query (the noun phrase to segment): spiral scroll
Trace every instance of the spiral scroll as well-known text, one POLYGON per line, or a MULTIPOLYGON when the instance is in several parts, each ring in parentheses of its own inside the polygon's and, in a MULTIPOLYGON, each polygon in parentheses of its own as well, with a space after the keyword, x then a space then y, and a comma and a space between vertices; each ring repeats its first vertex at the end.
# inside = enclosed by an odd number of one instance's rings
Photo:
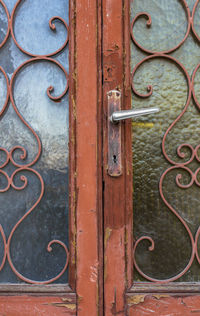
POLYGON ((5 44, 10 36, 20 51, 31 58, 26 61, 15 70, 9 82, 9 80, 7 75, 2 67, 0 67, 0 71, 3 75, 6 81, 7 91, 6 99, 0 113, 0 119, 2 119, 5 112, 9 106, 12 106, 14 110, 21 122, 30 132, 37 142, 37 152, 34 158, 31 162, 25 162, 28 155, 27 150, 22 146, 15 146, 9 150, 0 146, 0 156, 2 161, 0 167, 0 178, 3 177, 6 182, 6 186, 0 189, 0 193, 5 193, 11 188, 17 191, 22 191, 28 186, 28 178, 24 174, 24 172, 33 174, 38 178, 41 189, 40 194, 36 202, 14 226, 11 230, 7 240, 3 228, 0 224, 0 237, 3 241, 4 253, 2 260, 0 263, 0 272, 4 267, 7 259, 10 266, 15 275, 20 279, 25 282, 33 284, 49 284, 59 279, 65 272, 68 266, 69 258, 69 252, 67 246, 62 241, 55 239, 50 241, 47 246, 47 251, 49 252, 53 251, 54 244, 56 244, 63 249, 66 259, 63 267, 59 273, 54 277, 50 279, 42 281, 36 281, 24 276, 21 272, 18 271, 13 262, 11 250, 11 243, 17 229, 20 228, 20 224, 36 209, 43 197, 45 184, 39 172, 32 168, 39 159, 42 153, 42 144, 38 135, 21 114, 18 108, 17 108, 13 94, 15 80, 19 73, 26 67, 33 63, 42 62, 52 63, 64 73, 67 83, 63 92, 57 96, 52 95, 54 87, 50 85, 46 92, 49 98, 54 102, 61 100, 68 91, 68 74, 64 67, 54 58, 59 53, 67 46, 69 39, 68 32, 69 28, 65 20, 58 16, 54 16, 46 23, 49 23, 49 27, 53 33, 56 29, 56 21, 61 22, 65 27, 67 31, 67 36, 62 46, 52 53, 44 55, 36 55, 23 49, 17 41, 15 36, 14 27, 14 21, 16 13, 20 4, 22 4, 22 0, 17 1, 10 16, 7 8, 4 2, 0 0, 0 2, 7 16, 7 31, 3 40, 0 44, 0 49, 5 44), (15 171, 10 175, 3 169, 11 163, 15 168, 15 171), (20 162, 17 162, 14 157, 16 151, 20 152, 20 162), (20 180, 20 184, 16 185, 14 180, 18 176, 20 180))
POLYGON ((164 283, 175 281, 181 278, 190 268, 196 256, 196 259, 200 265, 200 259, 198 251, 198 242, 200 234, 200 225, 194 237, 186 222, 170 204, 165 197, 163 190, 163 181, 170 172, 174 170, 178 171, 175 181, 177 187, 186 190, 195 184, 196 186, 200 187, 200 183, 198 179, 200 171, 200 167, 195 171, 191 170, 188 165, 195 160, 200 163, 200 158, 198 153, 200 146, 200 144, 195 147, 188 143, 181 144, 177 149, 177 155, 183 162, 177 162, 168 156, 165 144, 167 137, 177 123, 183 117, 189 106, 192 97, 197 107, 200 109, 200 104, 196 96, 194 86, 196 74, 200 67, 200 63, 196 66, 191 78, 184 66, 175 58, 169 55, 171 53, 180 48, 185 42, 191 31, 198 42, 200 42, 200 38, 195 30, 194 21, 196 10, 200 0, 196 1, 191 13, 186 0, 181 0, 182 5, 186 13, 187 21, 187 30, 182 40, 174 47, 170 49, 157 52, 146 48, 139 44, 134 35, 134 26, 140 18, 146 19, 146 24, 147 28, 151 28, 152 24, 152 19, 150 14, 146 12, 141 12, 136 15, 131 24, 131 36, 133 43, 144 53, 149 55, 145 57, 135 66, 132 72, 132 90, 134 94, 140 98, 149 98, 153 93, 153 85, 147 85, 147 92, 144 94, 139 93, 135 87, 134 81, 135 75, 140 67, 149 60, 160 58, 174 63, 183 74, 186 80, 188 89, 187 99, 183 110, 168 128, 164 135, 162 142, 162 152, 164 157, 171 165, 161 176, 159 184, 159 192, 162 200, 166 206, 176 217, 184 228, 188 235, 191 246, 191 253, 185 268, 174 276, 166 279, 157 279, 144 273, 136 259, 136 252, 139 244, 145 241, 149 243, 149 251, 153 252, 155 247, 155 242, 152 237, 147 236, 143 236, 136 240, 133 250, 134 266, 137 271, 142 277, 151 282, 164 283), (185 184, 181 183, 182 176, 182 172, 187 173, 189 177, 189 182, 185 184), (187 149, 190 153, 189 158, 185 158, 184 149, 187 149))

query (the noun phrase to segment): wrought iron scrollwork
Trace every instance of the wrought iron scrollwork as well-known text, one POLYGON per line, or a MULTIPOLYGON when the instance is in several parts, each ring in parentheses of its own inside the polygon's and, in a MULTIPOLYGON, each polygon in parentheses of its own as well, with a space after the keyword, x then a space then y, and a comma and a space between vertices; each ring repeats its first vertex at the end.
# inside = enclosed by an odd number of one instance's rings
POLYGON ((11 242, 16 230, 24 220, 26 218, 32 213, 43 197, 44 193, 44 182, 39 172, 32 168, 41 156, 42 148, 42 144, 39 137, 32 127, 28 124, 19 111, 16 105, 13 93, 14 82, 16 77, 23 67, 37 62, 44 61, 55 64, 64 74, 67 83, 63 93, 57 96, 53 96, 52 93, 55 87, 51 86, 47 89, 47 94, 50 99, 54 101, 59 101, 68 92, 68 74, 64 67, 56 60, 51 58, 61 52, 67 45, 69 40, 69 28, 65 20, 58 16, 52 17, 49 22, 49 26, 52 31, 56 31, 56 26, 54 22, 58 20, 64 25, 67 30, 67 36, 65 42, 59 49, 52 53, 44 55, 36 55, 23 49, 17 41, 14 32, 14 20, 17 9, 22 0, 18 0, 10 16, 7 8, 4 2, 0 0, 0 3, 5 11, 8 23, 7 30, 5 37, 1 43, 0 48, 5 44, 10 36, 11 36, 14 42, 21 52, 22 52, 31 58, 18 67, 13 74, 10 81, 9 80, 7 75, 2 67, 0 67, 0 71, 3 75, 5 77, 7 89, 7 94, 6 99, 0 113, 0 119, 2 119, 5 111, 11 105, 21 122, 31 132, 37 143, 37 152, 32 162, 26 163, 27 151, 23 146, 15 146, 8 151, 6 148, 0 147, 0 155, 5 155, 5 161, 2 162, 0 166, 0 177, 4 177, 8 184, 3 188, 0 189, 0 193, 7 192, 11 187, 15 190, 19 191, 25 189, 28 183, 28 178, 22 173, 29 172, 35 175, 38 179, 40 183, 40 194, 35 203, 13 227, 6 241, 6 237, 3 228, 0 224, 0 234, 3 241, 4 249, 4 254, 2 260, 0 263, 0 272, 4 267, 7 259, 12 270, 18 278, 25 282, 33 284, 48 284, 57 280, 63 275, 67 268, 69 260, 69 251, 66 245, 61 241, 56 239, 49 242, 47 246, 47 251, 51 253, 53 244, 57 244, 64 249, 66 257, 64 266, 58 275, 48 280, 40 281, 31 280, 20 273, 15 266, 12 259, 11 248, 11 242), (4 169, 10 162, 17 169, 9 176, 4 169), (16 150, 21 151, 20 163, 15 161, 14 154, 16 150), (20 175, 21 185, 16 185, 14 179, 20 175))
POLYGON ((148 250, 153 251, 155 247, 155 242, 152 237, 147 236, 143 236, 136 240, 133 250, 134 265, 139 274, 148 281, 161 283, 165 283, 175 281, 182 277, 190 268, 196 256, 196 259, 200 265, 200 259, 197 246, 200 234, 200 225, 194 237, 186 221, 178 213, 167 200, 163 192, 163 182, 167 174, 174 170, 178 171, 175 181, 177 186, 182 189, 189 189, 194 183, 200 188, 200 183, 198 179, 198 176, 200 172, 200 167, 194 172, 187 166, 196 159, 196 161, 200 162, 200 158, 198 152, 200 145, 198 145, 194 148, 191 144, 185 143, 180 145, 177 149, 177 156, 183 160, 182 162, 177 162, 171 159, 167 153, 166 147, 165 145, 167 136, 176 124, 181 118, 187 110, 189 106, 192 97, 197 107, 200 109, 200 104, 196 96, 194 86, 195 78, 196 74, 200 67, 200 62, 196 67, 191 78, 185 67, 175 58, 169 55, 183 45, 191 32, 193 33, 199 43, 200 42, 200 38, 195 29, 194 22, 195 13, 200 0, 197 0, 191 13, 186 0, 180 0, 185 10, 187 18, 187 30, 182 41, 174 47, 168 50, 156 52, 156 51, 149 50, 139 44, 134 35, 133 28, 138 19, 142 17, 147 20, 146 26, 150 28, 152 24, 151 16, 146 12, 142 12, 136 15, 131 24, 131 37, 133 42, 140 50, 149 55, 142 59, 135 67, 132 72, 132 90, 134 94, 141 98, 147 98, 151 96, 153 92, 153 88, 152 85, 148 85, 146 94, 142 94, 137 91, 134 84, 134 76, 141 65, 150 60, 157 58, 165 59, 174 63, 182 72, 185 76, 188 88, 188 93, 186 103, 182 111, 169 127, 165 133, 162 142, 162 152, 164 157, 171 165, 161 176, 159 184, 159 189, 160 195, 164 203, 167 207, 176 217, 184 227, 189 237, 191 245, 191 250, 190 257, 187 264, 183 270, 171 278, 163 279, 156 279, 144 273, 137 263, 136 256, 136 251, 139 244, 145 240, 150 243, 148 250), (186 172, 189 176, 189 183, 185 184, 181 184, 182 172, 186 172), (183 149, 188 149, 190 153, 189 158, 186 158, 183 149))

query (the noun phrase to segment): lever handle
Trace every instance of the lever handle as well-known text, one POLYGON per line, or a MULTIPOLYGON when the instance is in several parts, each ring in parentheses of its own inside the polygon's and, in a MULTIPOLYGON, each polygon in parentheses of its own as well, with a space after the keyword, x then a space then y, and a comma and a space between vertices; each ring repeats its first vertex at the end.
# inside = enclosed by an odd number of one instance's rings
POLYGON ((131 118, 140 117, 138 116, 148 115, 150 114, 159 112, 159 108, 155 107, 151 107, 153 108, 136 109, 138 110, 133 109, 129 110, 117 111, 113 112, 111 116, 110 117, 110 121, 114 123, 119 122, 119 121, 131 118))
POLYGON ((153 107, 153 108, 125 110, 121 111, 121 92, 117 90, 112 90, 107 93, 108 103, 108 118, 107 122, 108 126, 108 174, 112 177, 118 177, 123 173, 122 161, 121 136, 122 124, 115 124, 118 122, 125 119, 132 118, 140 116, 154 113, 159 112, 159 108, 153 107))

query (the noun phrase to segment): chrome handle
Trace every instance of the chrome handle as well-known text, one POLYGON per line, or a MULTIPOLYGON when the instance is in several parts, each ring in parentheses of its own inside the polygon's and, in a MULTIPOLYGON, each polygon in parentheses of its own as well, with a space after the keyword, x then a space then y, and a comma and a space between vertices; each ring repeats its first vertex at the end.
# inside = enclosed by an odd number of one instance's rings
POLYGON ((159 108, 153 108, 154 107, 150 108, 138 109, 136 111, 135 109, 129 110, 117 111, 113 112, 111 116, 110 117, 110 121, 114 123, 118 122, 122 120, 132 118, 150 114, 159 112, 159 108))
POLYGON ((120 121, 126 119, 154 113, 159 112, 159 108, 153 107, 155 108, 137 109, 125 110, 121 111, 121 92, 117 90, 112 90, 107 93, 108 103, 108 121, 107 119, 108 129, 108 174, 112 177, 118 177, 122 174, 123 170, 122 161, 123 161, 122 156, 122 148, 121 144, 122 136, 121 138, 122 130, 122 124, 116 124, 120 121))

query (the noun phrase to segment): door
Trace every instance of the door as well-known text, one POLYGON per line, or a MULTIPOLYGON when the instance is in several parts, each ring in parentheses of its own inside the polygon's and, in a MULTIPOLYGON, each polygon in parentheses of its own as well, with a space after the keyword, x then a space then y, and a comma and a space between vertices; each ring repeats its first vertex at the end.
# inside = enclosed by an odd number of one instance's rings
POLYGON ((101 203, 101 176, 99 172, 99 155, 96 149, 99 136, 96 118, 98 113, 99 69, 96 26, 99 22, 97 2, 91 1, 78 1, 58 0, 54 1, 26 0, 0 0, 0 7, 0 131, 0 222, 0 315, 14 316, 21 315, 97 315, 102 307, 100 292, 100 276, 101 264, 99 260, 100 251, 101 219, 100 213, 101 203), (86 78, 90 78, 87 83, 86 78))
POLYGON ((199 246, 199 169, 199 77, 200 35, 199 16, 200 12, 199 1, 188 0, 178 1, 145 1, 141 0, 125 1, 103 0, 103 59, 104 81, 103 91, 104 101, 104 229, 104 299, 105 315, 187 315, 200 315, 199 278, 200 273, 199 246), (113 122, 112 112, 130 109, 150 109, 151 107, 158 108, 160 112, 117 122, 113 122))

